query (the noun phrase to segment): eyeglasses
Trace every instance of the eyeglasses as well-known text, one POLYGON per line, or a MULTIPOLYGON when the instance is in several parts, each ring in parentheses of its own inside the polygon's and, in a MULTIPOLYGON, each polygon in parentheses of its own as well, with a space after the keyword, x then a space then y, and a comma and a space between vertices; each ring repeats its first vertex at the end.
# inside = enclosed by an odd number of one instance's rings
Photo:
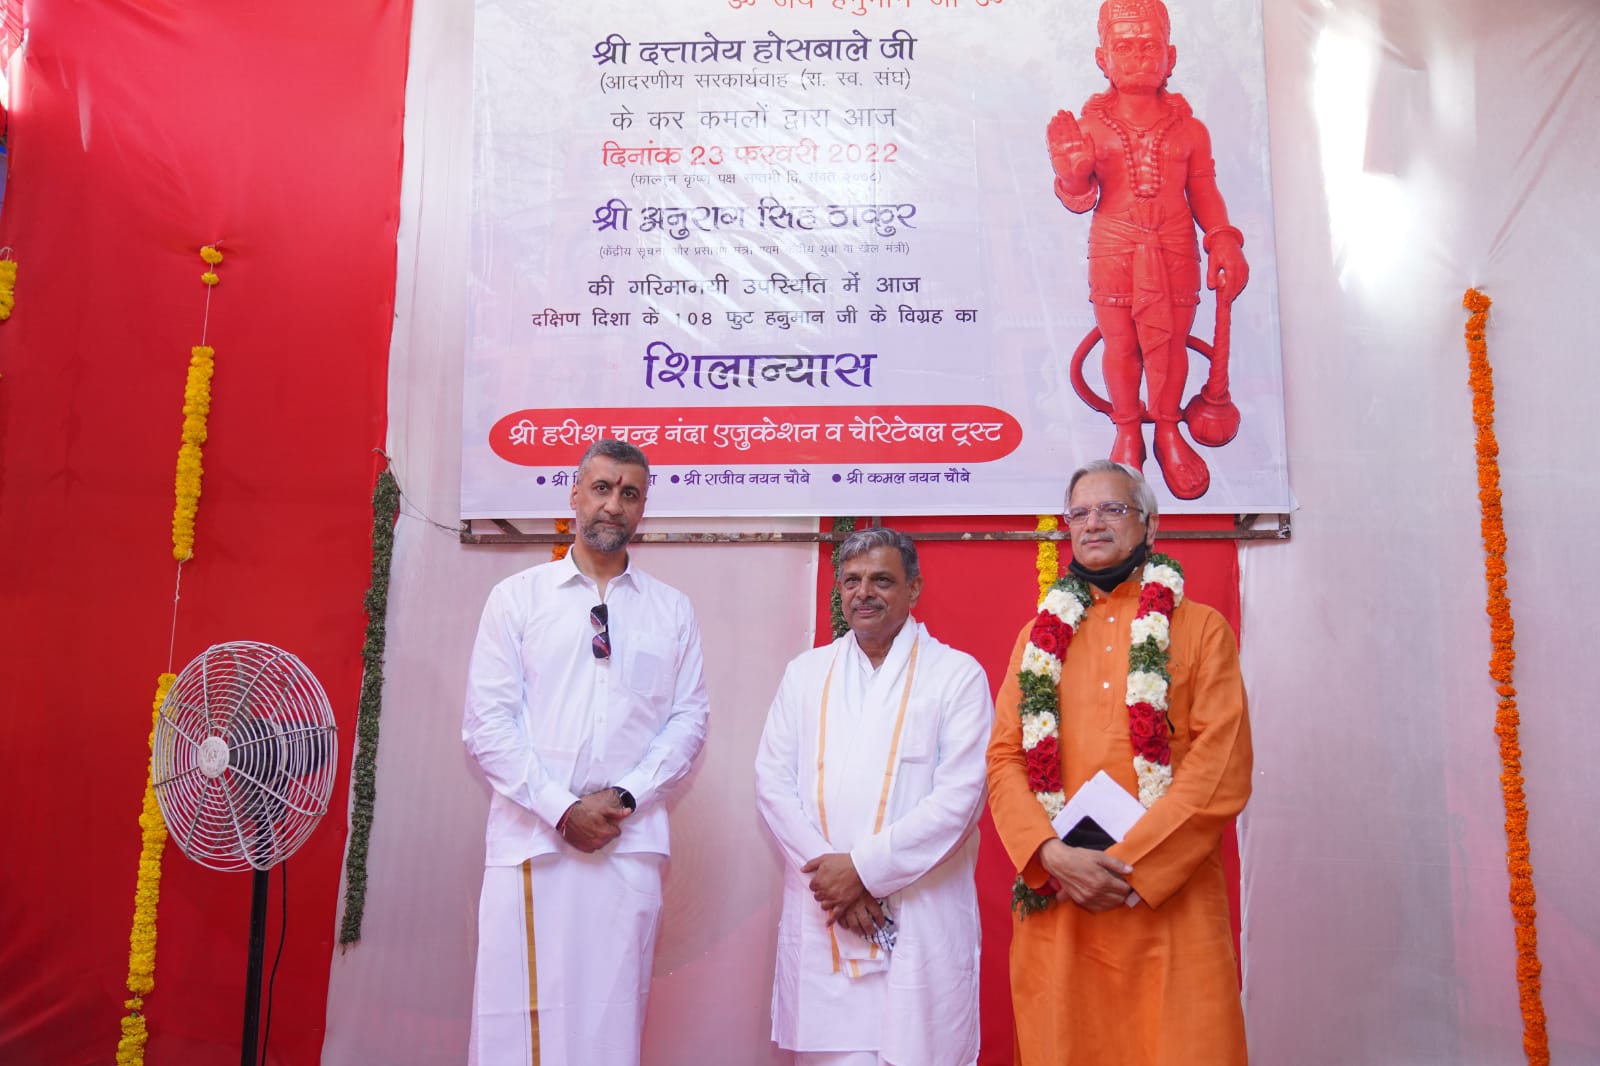
POLYGON ((1137 509, 1121 501, 1110 501, 1090 507, 1076 507, 1069 510, 1066 515, 1069 525, 1081 525, 1087 522, 1092 514, 1096 515, 1103 521, 1109 524, 1117 523, 1137 509))
POLYGON ((590 609, 589 620, 597 631, 592 639, 591 649, 596 660, 609 660, 611 653, 611 646, 608 627, 608 608, 606 604, 600 603, 590 609))

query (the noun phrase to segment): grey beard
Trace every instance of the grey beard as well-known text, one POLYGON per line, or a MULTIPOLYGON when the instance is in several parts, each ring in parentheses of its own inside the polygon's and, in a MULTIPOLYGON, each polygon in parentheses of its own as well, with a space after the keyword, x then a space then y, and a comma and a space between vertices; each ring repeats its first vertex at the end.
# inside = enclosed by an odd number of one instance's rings
POLYGON ((597 551, 608 553, 613 552, 623 547, 627 543, 628 539, 627 533, 621 530, 613 531, 597 529, 593 524, 588 524, 581 527, 579 531, 581 537, 587 545, 597 551))

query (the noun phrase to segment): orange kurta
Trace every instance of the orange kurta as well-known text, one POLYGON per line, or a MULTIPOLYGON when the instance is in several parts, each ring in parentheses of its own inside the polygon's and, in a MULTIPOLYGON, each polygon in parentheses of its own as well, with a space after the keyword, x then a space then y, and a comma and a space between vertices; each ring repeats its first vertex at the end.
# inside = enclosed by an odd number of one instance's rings
MULTIPOLYGON (((1171 633, 1169 708, 1174 779, 1170 790, 1109 853, 1134 866, 1129 881, 1143 902, 1095 915, 1068 901, 1012 923, 1011 980, 1020 1066, 1234 1066, 1246 1062, 1246 1047, 1220 844, 1221 834, 1249 798, 1252 757, 1246 702, 1234 635, 1224 619, 1210 607, 1184 600, 1173 613, 1171 633)), ((1097 590, 1064 661, 1060 686, 1062 781, 1068 797, 1100 769, 1137 796, 1125 695, 1131 622, 1138 603, 1138 572, 1107 596, 1097 590)), ((1028 784, 1022 747, 1017 674, 1031 623, 1019 635, 999 698, 987 760, 991 809, 1002 843, 1029 885, 1039 888, 1048 878, 1035 853, 1055 832, 1028 784)))

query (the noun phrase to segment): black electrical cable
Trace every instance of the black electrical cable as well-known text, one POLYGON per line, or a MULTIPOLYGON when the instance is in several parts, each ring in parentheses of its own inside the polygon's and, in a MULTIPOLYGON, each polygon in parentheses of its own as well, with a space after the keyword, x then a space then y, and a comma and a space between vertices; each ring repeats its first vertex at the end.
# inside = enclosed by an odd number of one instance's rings
POLYGON ((257 1060, 264 1066, 268 1065, 267 1051, 272 1015, 273 992, 277 970, 282 957, 286 940, 288 911, 287 902, 287 858, 279 864, 281 882, 282 911, 280 925, 280 940, 268 981, 259 1059, 257 1060))

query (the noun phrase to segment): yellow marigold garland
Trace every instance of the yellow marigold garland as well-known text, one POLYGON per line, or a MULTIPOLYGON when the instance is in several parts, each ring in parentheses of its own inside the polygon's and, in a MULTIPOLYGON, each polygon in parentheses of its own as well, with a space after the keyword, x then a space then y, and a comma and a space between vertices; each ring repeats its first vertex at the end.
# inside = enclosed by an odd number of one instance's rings
POLYGON ((14 296, 18 264, 14 259, 0 259, 0 321, 7 320, 11 315, 14 305, 14 296))
MULTIPOLYGON (((193 557, 194 522, 201 490, 202 472, 202 447, 207 437, 207 419, 210 407, 210 385, 214 370, 214 349, 203 343, 192 348, 184 396, 182 439, 177 464, 173 526, 173 555, 180 563, 193 557)), ((217 284, 217 275, 210 269, 223 261, 223 255, 213 244, 201 247, 200 256, 209 269, 201 276, 207 287, 217 284)))
POLYGON ((211 268, 222 262, 224 257, 213 245, 207 245, 202 247, 200 254, 204 262, 208 264, 208 268, 201 276, 201 280, 208 286, 216 286, 220 280, 218 274, 211 268))
MULTIPOLYGON (((127 987, 132 996, 124 1002, 129 1012, 122 1019, 116 1059, 117 1066, 143 1066, 149 1034, 144 1017, 144 997, 153 991, 161 860, 168 834, 156 797, 153 778, 155 727, 161 707, 176 676, 171 672, 160 674, 152 706, 151 757, 139 821, 142 841, 136 886, 127 987)), ((203 344, 192 347, 184 394, 183 423, 175 479, 175 502, 173 518, 173 555, 179 564, 193 557, 194 523, 201 491, 202 450, 207 434, 211 381, 214 371, 214 348, 203 344)), ((203 246, 200 257, 212 268, 224 258, 212 245, 203 246)), ((202 279, 207 285, 207 307, 216 276, 209 268, 202 279)))
POLYGON ((1547 1066, 1550 1060, 1541 988, 1541 965, 1538 954, 1534 888, 1519 740, 1519 714, 1512 682, 1515 630, 1507 588, 1505 554, 1506 546, 1498 461, 1499 446, 1494 431, 1494 391, 1485 335, 1491 299, 1475 289, 1467 289, 1462 305, 1471 312, 1465 330, 1473 398, 1481 519, 1492 643, 1489 671, 1500 698, 1494 728, 1500 744, 1510 902, 1515 921, 1518 984, 1525 1054, 1531 1066, 1547 1066))
MULTIPOLYGON (((1059 542, 1053 539, 1042 539, 1038 542, 1036 554, 1036 564, 1038 575, 1039 600, 1043 600, 1060 576, 1059 555, 1059 542)), ((1059 528, 1059 518, 1054 515, 1038 515, 1036 529, 1040 532, 1056 532, 1059 528)))
POLYGON ((194 524, 201 492, 202 468, 202 448, 207 436, 207 419, 210 407, 210 385, 214 370, 214 349, 209 346, 193 346, 184 395, 182 439, 177 462, 173 523, 173 557, 181 562, 193 558, 194 524))
MULTIPOLYGON (((133 996, 124 1002, 129 1012, 121 1021, 122 1036, 119 1041, 116 1059, 118 1066, 141 1066, 148 1034, 142 1010, 144 996, 153 990, 156 941, 156 917, 161 871, 161 860, 168 834, 156 800, 152 769, 147 780, 139 822, 142 836, 130 946, 129 969, 126 985, 133 996)), ((159 710, 176 675, 164 672, 159 677, 153 702, 150 744, 153 753, 155 723, 159 710)))
MULTIPOLYGON (((570 543, 557 542, 552 545, 552 561, 565 558, 570 548, 570 543)), ((566 518, 557 518, 555 522, 555 531, 559 534, 567 534, 571 532, 571 520, 566 518)))

